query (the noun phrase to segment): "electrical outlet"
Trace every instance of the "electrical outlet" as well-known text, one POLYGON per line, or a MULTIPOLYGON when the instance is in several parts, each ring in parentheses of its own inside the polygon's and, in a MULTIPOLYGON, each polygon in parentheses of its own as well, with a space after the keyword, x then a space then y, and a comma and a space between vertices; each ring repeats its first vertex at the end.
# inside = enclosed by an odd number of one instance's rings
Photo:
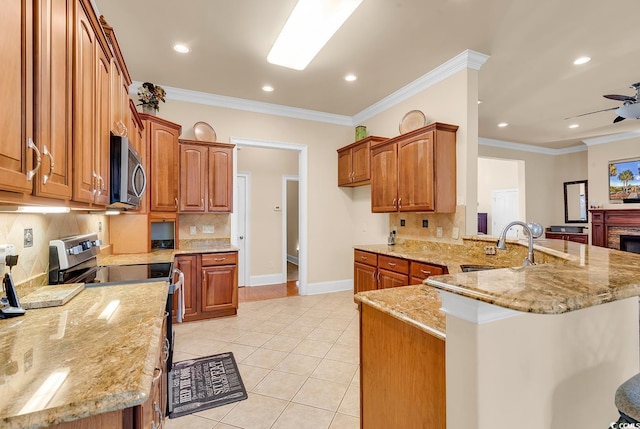
POLYGON ((489 256, 490 255, 496 255, 496 247, 494 246, 486 246, 484 247, 485 255, 489 256))
POLYGON ((453 227, 452 230, 452 238, 454 239, 458 239, 459 237, 459 228, 457 227, 453 227))
POLYGON ((31 247, 33 246, 33 232, 32 228, 27 228, 25 229, 24 230, 24 248, 31 247))
POLYGON ((438 238, 442 238, 443 234, 443 230, 442 227, 437 227, 436 232, 437 239, 438 238))
POLYGON ((197 227, 195 226, 190 226, 190 234, 193 235, 197 234, 197 227))
POLYGON ((103 225, 102 221, 99 221, 98 224, 98 232, 102 232, 103 230, 103 225))
POLYGON ((422 222, 422 226, 423 228, 427 228, 428 226, 428 221, 427 219, 423 219, 422 222))
POLYGON ((214 233, 214 226, 212 225, 204 225, 202 228, 202 232, 205 233, 210 233, 210 234, 214 233))
POLYGON ((400 222, 400 226, 403 227, 404 227, 406 223, 405 219, 401 219, 400 222))

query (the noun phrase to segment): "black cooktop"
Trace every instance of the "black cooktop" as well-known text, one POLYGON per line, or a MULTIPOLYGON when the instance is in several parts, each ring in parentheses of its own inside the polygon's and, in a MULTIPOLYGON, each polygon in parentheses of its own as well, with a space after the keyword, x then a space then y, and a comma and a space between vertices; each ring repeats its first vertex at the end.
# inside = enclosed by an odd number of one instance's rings
POLYGON ((135 283, 158 280, 165 280, 171 282, 172 267, 172 263, 154 263, 152 264, 139 264, 125 265, 103 266, 96 266, 65 273, 64 283, 77 283, 84 282, 86 286, 131 283, 135 283))

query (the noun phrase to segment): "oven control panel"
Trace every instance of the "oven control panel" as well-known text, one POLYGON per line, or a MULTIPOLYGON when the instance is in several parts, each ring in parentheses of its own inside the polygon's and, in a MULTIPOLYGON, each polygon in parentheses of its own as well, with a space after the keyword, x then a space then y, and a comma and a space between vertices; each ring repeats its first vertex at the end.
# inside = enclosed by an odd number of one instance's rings
POLYGON ((102 243, 95 233, 86 234, 68 237, 56 240, 51 240, 49 244, 50 248, 50 259, 57 258, 60 270, 64 270, 73 267, 94 257, 100 253, 100 246, 102 243))

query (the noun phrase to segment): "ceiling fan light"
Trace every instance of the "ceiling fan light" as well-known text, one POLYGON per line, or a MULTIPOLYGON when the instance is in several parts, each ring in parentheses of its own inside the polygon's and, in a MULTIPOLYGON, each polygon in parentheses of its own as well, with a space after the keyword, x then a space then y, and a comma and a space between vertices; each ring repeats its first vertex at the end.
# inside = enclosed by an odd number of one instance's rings
POLYGON ((267 58, 269 63, 297 70, 303 70, 362 2, 362 0, 329 0, 320 2, 316 0, 298 0, 296 5, 275 42, 267 58))
POLYGON ((624 105, 614 111, 621 117, 627 119, 640 119, 640 103, 633 103, 624 105))

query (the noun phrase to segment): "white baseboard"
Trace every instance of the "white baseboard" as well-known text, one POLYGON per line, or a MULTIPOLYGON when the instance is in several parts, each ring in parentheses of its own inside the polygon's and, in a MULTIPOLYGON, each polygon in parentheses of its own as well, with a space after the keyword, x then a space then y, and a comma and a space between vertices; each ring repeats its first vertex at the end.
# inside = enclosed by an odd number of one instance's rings
POLYGON ((292 255, 287 255, 287 261, 295 265, 299 265, 299 262, 297 257, 292 255))
POLYGON ((286 276, 281 273, 274 273, 276 274, 271 274, 251 276, 250 277, 248 286, 252 287, 257 286, 261 286, 277 284, 286 283, 286 276))
POLYGON ((312 283, 307 284, 305 292, 301 291, 300 292, 301 295, 313 295, 336 292, 345 291, 353 291, 353 279, 349 279, 345 280, 342 280, 312 283))

